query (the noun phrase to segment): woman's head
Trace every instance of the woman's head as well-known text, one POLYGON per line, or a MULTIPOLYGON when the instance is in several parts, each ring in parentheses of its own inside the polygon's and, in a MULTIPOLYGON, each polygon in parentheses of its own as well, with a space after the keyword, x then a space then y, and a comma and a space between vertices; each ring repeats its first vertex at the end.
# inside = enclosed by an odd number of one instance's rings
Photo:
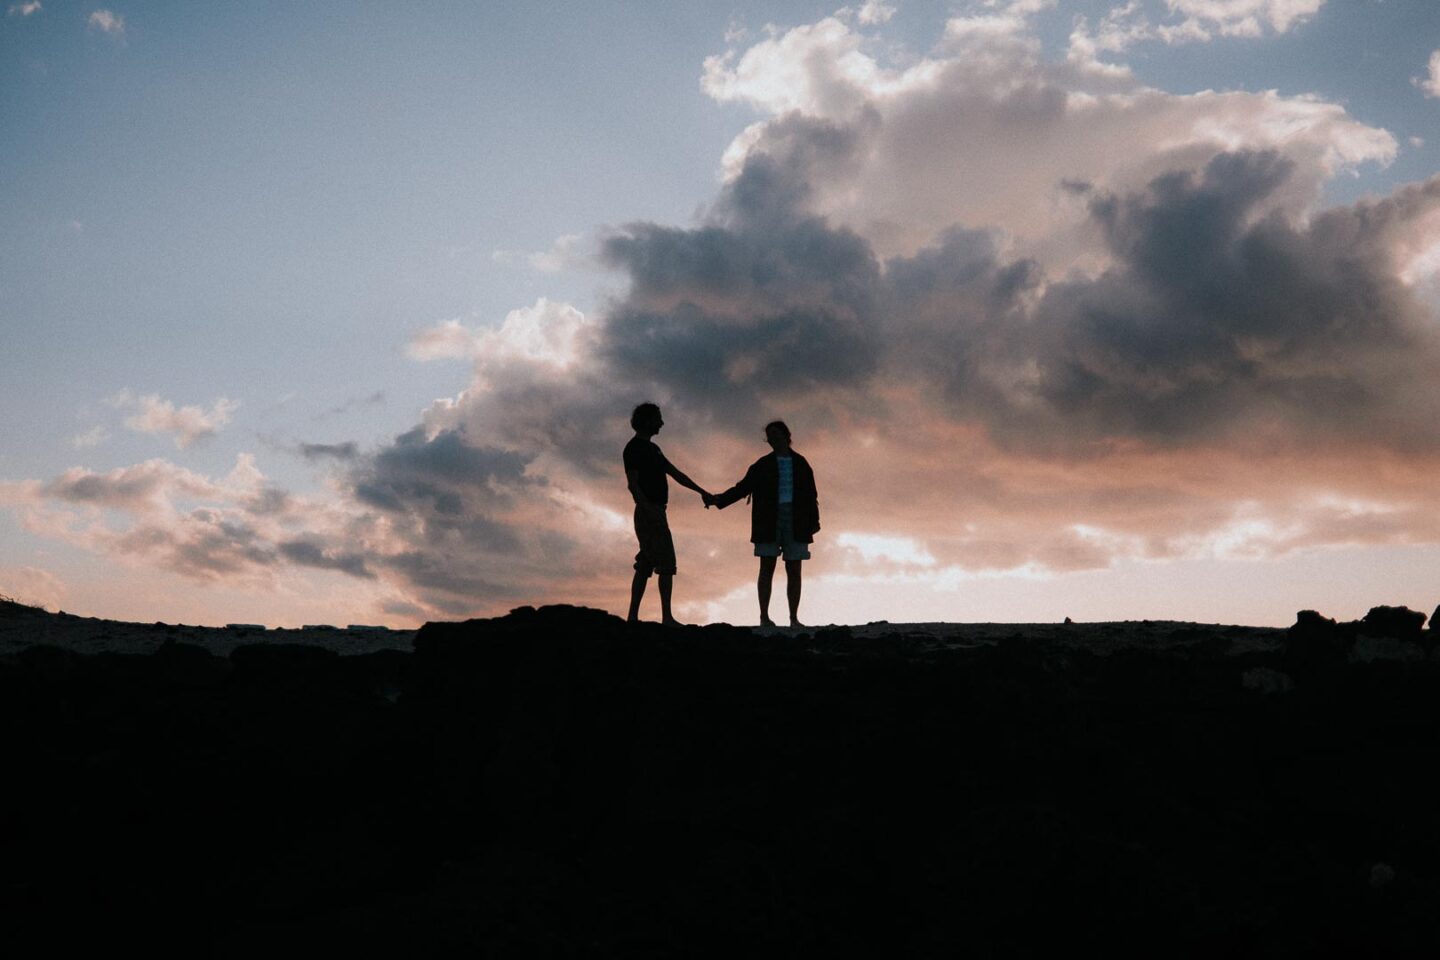
POLYGON ((791 434, 787 425, 783 421, 775 420, 766 425, 765 430, 766 439, 773 447, 780 449, 788 446, 791 439, 791 434))

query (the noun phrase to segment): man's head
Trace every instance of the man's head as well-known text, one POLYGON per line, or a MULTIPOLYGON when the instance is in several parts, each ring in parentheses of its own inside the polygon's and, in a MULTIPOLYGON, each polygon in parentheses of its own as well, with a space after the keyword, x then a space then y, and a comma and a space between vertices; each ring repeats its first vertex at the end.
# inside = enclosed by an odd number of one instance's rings
POLYGON ((638 434, 651 435, 658 433, 663 424, 663 420, 660 409, 654 402, 644 402, 635 407, 631 417, 631 426, 638 434))
POLYGON ((787 425, 782 421, 776 420, 766 425, 765 430, 766 440, 774 450, 779 451, 788 449, 791 441, 791 434, 787 425))

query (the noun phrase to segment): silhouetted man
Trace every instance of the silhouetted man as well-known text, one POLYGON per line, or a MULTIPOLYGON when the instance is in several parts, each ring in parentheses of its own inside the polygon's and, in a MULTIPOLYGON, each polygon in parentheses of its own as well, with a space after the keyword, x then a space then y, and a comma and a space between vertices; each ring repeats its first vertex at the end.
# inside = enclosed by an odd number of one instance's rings
POLYGON ((629 489, 635 502, 634 526, 639 548, 635 559, 628 622, 638 622, 640 605, 651 573, 658 574, 663 623, 677 626, 671 610, 672 582, 677 566, 673 540, 667 518, 668 488, 667 474, 683 486, 696 491, 708 503, 712 496, 671 464, 651 438, 663 427, 660 408, 654 403, 642 403, 634 409, 630 422, 636 433, 624 448, 623 459, 629 489))
POLYGON ((776 559, 783 556, 787 578, 787 594, 791 627, 804 626, 797 618, 802 586, 801 563, 810 557, 808 546, 820 528, 817 493, 814 474, 808 462, 791 448, 791 432, 783 421, 774 421, 765 427, 765 437, 773 451, 752 464, 740 482, 717 497, 701 494, 707 506, 713 505, 722 509, 745 496, 752 497, 751 540, 760 563, 757 586, 761 626, 775 626, 768 613, 776 559))

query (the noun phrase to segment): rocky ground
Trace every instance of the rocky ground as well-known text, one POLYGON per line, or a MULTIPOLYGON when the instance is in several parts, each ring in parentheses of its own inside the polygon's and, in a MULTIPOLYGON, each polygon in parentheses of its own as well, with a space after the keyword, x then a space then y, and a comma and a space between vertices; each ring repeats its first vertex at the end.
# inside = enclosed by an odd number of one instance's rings
POLYGON ((575 957, 783 956, 1015 956, 1062 949, 1165 955, 1433 955, 1440 942, 1440 825, 1432 772, 1440 755, 1440 657, 1420 614, 1382 610, 1348 625, 1305 614, 1290 631, 1168 623, 1065 625, 875 625, 767 635, 727 626, 665 630, 574 607, 524 608, 502 619, 424 626, 409 650, 366 647, 360 630, 350 655, 256 631, 253 640, 90 620, 85 644, 58 615, 0 604, 0 712, 6 753, 0 807, 7 836, 0 872, 7 941, 55 953, 87 944, 228 957, 294 950, 575 957), (96 636, 106 629, 139 644, 109 653, 96 636))

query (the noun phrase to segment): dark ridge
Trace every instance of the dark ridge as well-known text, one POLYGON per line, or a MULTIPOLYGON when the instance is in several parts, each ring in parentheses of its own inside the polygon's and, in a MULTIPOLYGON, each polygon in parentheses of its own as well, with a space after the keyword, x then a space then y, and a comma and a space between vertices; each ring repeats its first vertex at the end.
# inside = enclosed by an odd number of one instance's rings
MULTIPOLYGON (((902 632, 864 640, 845 628, 771 637, 727 626, 666 630, 579 607, 542 607, 491 620, 427 624, 413 650, 344 657, 302 645, 243 645, 226 659, 188 642, 168 642, 153 655, 79 654, 40 645, 0 659, 0 718, 7 732, 6 783, 0 806, 8 837, 0 866, 9 942, 59 955, 87 945, 143 944, 148 952, 244 957, 272 953, 606 957, 870 955, 939 957, 1142 951, 1152 956, 1428 955, 1440 940, 1440 836, 1430 770, 1440 750, 1440 664, 1428 655, 1366 662, 1348 656, 1385 618, 1345 625, 1302 613, 1283 648, 1197 630, 1188 647, 1124 650, 1103 656, 1017 631, 1002 643, 944 646, 902 632)), ((1388 625, 1420 648, 1404 615, 1388 625)))

